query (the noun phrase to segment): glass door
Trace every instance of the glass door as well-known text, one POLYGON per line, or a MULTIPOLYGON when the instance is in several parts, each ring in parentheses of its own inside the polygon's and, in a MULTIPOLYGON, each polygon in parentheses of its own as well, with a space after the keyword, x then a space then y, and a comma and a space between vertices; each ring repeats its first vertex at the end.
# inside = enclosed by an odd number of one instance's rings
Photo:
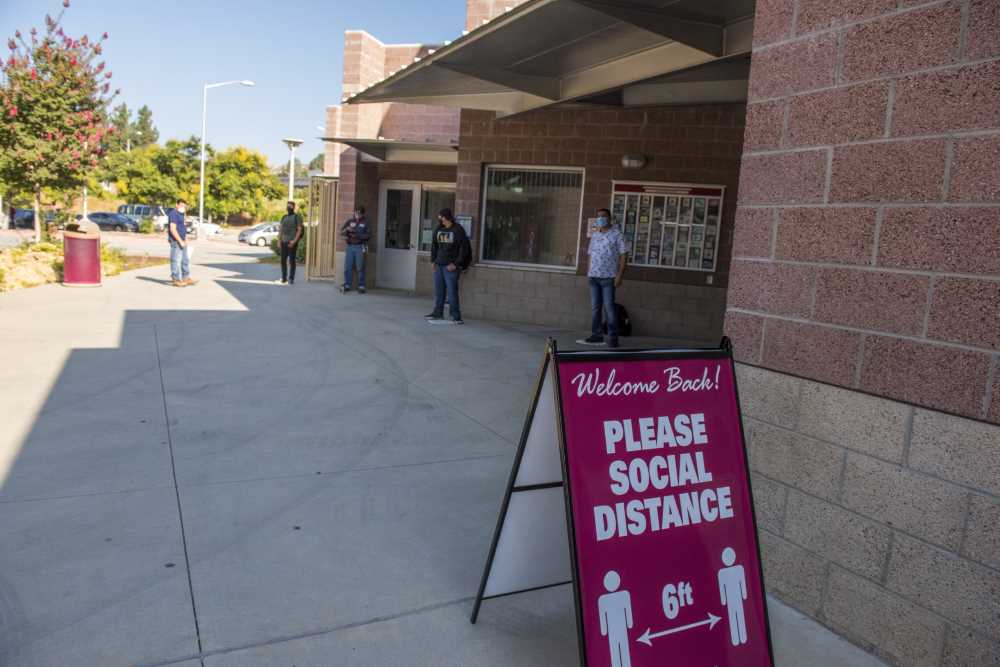
POLYGON ((454 211, 455 203, 455 190, 436 184, 422 186, 419 235, 416 244, 419 252, 429 252, 431 247, 432 235, 438 224, 438 214, 444 207, 454 211))
POLYGON ((420 186, 416 184, 398 184, 384 181, 380 186, 379 233, 377 268, 379 286, 392 289, 415 290, 417 232, 419 227, 419 200, 420 186))

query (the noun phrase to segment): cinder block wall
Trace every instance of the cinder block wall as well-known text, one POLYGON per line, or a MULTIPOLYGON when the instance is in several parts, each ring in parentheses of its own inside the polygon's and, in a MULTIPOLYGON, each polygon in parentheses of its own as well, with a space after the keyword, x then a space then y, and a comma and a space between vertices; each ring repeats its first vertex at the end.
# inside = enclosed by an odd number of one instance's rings
POLYGON ((748 423, 768 586, 785 600, 897 666, 1000 665, 1000 307, 1000 4, 994 0, 907 2, 776 0, 758 3, 746 133, 726 321, 737 348, 743 404, 748 423))
MULTIPOLYGON (((551 272, 514 270, 475 265, 461 278, 462 314, 464 318, 496 320, 537 324, 589 333, 590 321, 589 288, 585 276, 551 272)), ((630 281, 618 291, 617 300, 627 306, 633 327, 633 335, 654 335, 715 344, 720 336, 725 300, 724 291, 701 286, 630 281)), ((418 263, 417 293, 428 296, 433 295, 432 269, 427 257, 422 257, 418 263)))
MULTIPOLYGON (((625 285, 616 296, 632 315, 635 334, 715 341, 721 336, 744 127, 745 109, 742 104, 687 107, 655 107, 639 109, 545 109, 498 120, 489 112, 462 110, 455 213, 472 215, 477 229, 481 229, 482 172, 485 164, 524 164, 559 167, 584 167, 585 177, 581 228, 598 207, 611 207, 613 180, 717 184, 726 186, 717 268, 709 285, 706 273, 665 268, 627 267, 625 285), (620 160, 625 153, 642 153, 648 160, 643 169, 622 169, 620 160)), ((467 274, 463 315, 574 327, 586 330, 589 326, 586 280, 588 238, 581 232, 577 275, 530 271, 530 267, 511 269, 476 266, 467 274), (504 297, 495 305, 492 289, 513 290, 524 281, 536 286, 531 294, 519 293, 529 301, 522 306, 504 297), (554 301, 564 295, 583 304, 570 310, 567 301, 554 301)), ((430 290, 430 275, 418 276, 418 291, 430 290)), ((478 231, 472 241, 477 258, 482 231, 478 231)))

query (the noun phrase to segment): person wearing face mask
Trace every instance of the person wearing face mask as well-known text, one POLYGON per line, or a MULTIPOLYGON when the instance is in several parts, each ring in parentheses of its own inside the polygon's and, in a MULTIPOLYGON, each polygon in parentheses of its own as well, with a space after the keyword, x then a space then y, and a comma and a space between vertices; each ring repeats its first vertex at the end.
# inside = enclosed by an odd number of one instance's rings
POLYGON ((296 261, 297 245, 303 233, 303 224, 301 216, 296 213, 296 206, 294 201, 289 201, 286 208, 287 214, 280 220, 279 243, 281 270, 281 284, 294 284, 296 261))
POLYGON ((352 269, 356 269, 358 277, 358 294, 364 294, 366 290, 365 283, 365 256, 367 252, 367 243, 370 238, 371 229, 365 216, 365 207, 357 206, 353 217, 344 223, 340 230, 346 241, 344 279, 341 288, 342 293, 351 292, 353 273, 352 269))
POLYGON ((190 277, 189 270, 189 256, 187 250, 187 230, 184 218, 186 212, 187 204, 183 199, 178 199, 175 208, 168 212, 167 238, 170 245, 170 260, 172 285, 176 287, 183 287, 193 285, 197 282, 190 277))
POLYGON ((590 241, 588 249, 589 262, 588 273, 592 317, 591 324, 591 336, 583 341, 590 344, 599 344, 605 341, 601 332, 602 312, 607 323, 607 346, 611 348, 618 347, 619 324, 615 304, 615 289, 621 285, 627 259, 627 251, 624 237, 620 229, 612 224, 610 211, 604 207, 597 210, 597 228, 590 241))

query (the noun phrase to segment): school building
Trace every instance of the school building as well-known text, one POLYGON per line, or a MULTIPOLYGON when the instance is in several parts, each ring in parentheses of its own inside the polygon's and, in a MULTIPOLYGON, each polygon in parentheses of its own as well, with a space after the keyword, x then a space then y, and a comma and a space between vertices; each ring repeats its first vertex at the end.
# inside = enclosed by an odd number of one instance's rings
POLYGON ((725 332, 736 348, 767 586, 773 594, 895 666, 997 665, 1000 646, 1000 2, 990 0, 468 0, 466 31, 443 45, 386 45, 361 30, 345 33, 343 104, 327 109, 326 173, 339 175, 338 222, 363 204, 375 229, 368 257, 368 285, 430 294, 429 238, 439 209, 448 206, 471 234, 476 262, 462 278, 462 310, 466 319, 508 320, 587 331, 589 324, 586 247, 595 210, 609 207, 629 240, 631 255, 618 299, 629 310, 636 334, 716 343, 725 332))

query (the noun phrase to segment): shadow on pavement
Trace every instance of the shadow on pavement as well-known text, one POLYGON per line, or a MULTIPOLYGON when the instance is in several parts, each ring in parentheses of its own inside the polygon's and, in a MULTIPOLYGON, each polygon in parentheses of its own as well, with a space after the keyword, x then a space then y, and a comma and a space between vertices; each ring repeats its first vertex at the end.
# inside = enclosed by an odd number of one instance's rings
POLYGON ((199 657, 207 664, 414 664, 413 655, 440 657, 434 664, 552 665, 577 660, 570 590, 560 589, 492 602, 476 627, 466 623, 469 602, 476 589, 513 451, 545 336, 477 322, 463 327, 428 327, 422 316, 427 303, 393 294, 340 297, 330 284, 274 285, 277 266, 249 263, 197 265, 202 284, 182 291, 149 289, 170 281, 144 275, 132 276, 154 306, 161 298, 190 305, 175 309, 117 311, 104 292, 82 297, 86 316, 122 326, 117 347, 71 349, 23 443, 1 443, 19 450, 0 490, 0 664, 7 666, 176 664, 199 657))

